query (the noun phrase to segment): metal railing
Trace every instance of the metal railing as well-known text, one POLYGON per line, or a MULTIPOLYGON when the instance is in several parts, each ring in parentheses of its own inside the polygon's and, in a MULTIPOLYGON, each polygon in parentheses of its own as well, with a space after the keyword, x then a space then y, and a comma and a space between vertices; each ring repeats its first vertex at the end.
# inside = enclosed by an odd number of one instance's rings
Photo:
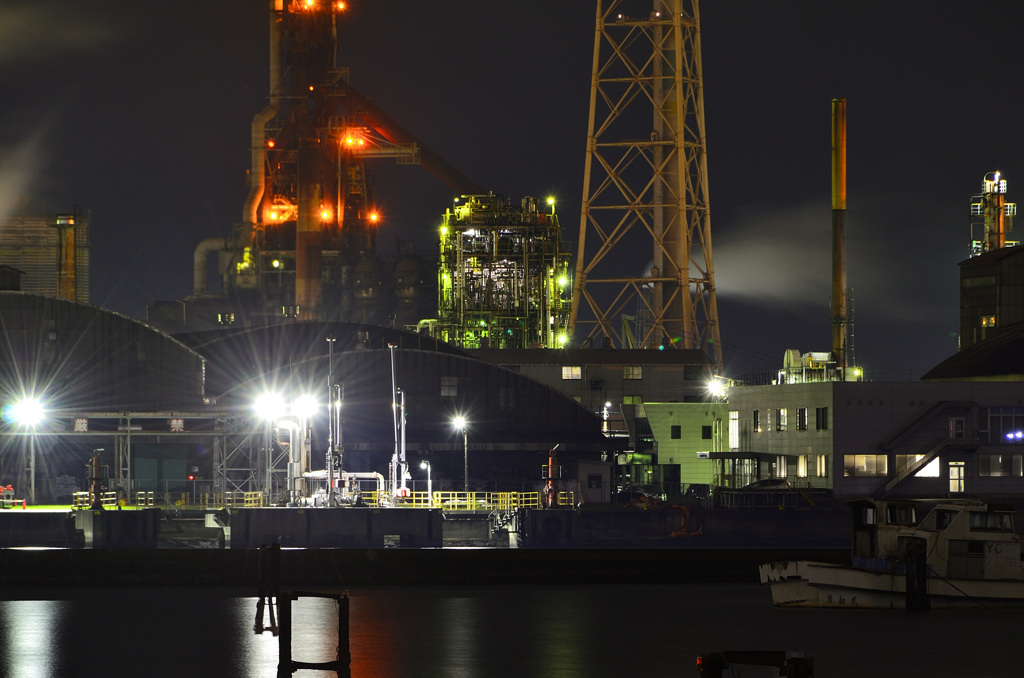
MULTIPOLYGON (((92 494, 86 491, 72 493, 72 506, 75 508, 89 508, 92 504, 92 494)), ((113 508, 118 505, 117 492, 104 492, 100 494, 101 505, 105 508, 113 508)))
MULTIPOLYGON (((537 491, 521 492, 413 492, 392 502, 387 494, 370 491, 361 494, 362 502, 368 506, 393 506, 397 508, 435 508, 447 511, 495 511, 506 513, 522 508, 542 508, 542 493, 537 491)), ((159 506, 182 509, 203 510, 226 508, 252 508, 265 506, 263 492, 169 492, 137 491, 134 496, 134 503, 121 502, 123 508, 151 508, 159 506)), ((90 491, 72 493, 72 504, 73 508, 88 508, 92 505, 90 491)), ((558 506, 570 508, 575 505, 575 492, 561 490, 558 494, 558 506)), ((106 508, 114 508, 119 504, 116 492, 106 492, 101 495, 102 505, 106 508)))

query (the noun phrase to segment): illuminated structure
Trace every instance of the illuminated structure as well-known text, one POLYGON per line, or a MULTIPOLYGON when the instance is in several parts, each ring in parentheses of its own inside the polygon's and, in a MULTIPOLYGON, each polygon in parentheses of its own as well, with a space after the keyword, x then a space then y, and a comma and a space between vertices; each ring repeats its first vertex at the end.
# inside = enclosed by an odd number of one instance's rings
POLYGON ((1007 182, 1000 172, 991 172, 984 176, 981 195, 972 196, 970 210, 970 257, 960 263, 960 350, 966 349, 1009 328, 1020 328, 1024 320, 1024 307, 1021 302, 1021 289, 1024 283, 1020 258, 1024 255, 1016 245, 1020 243, 1007 239, 1012 230, 1012 220, 1016 213, 1016 203, 1006 202, 1007 182))
POLYGON ((1016 203, 1006 202, 1007 181, 999 171, 986 174, 983 180, 981 194, 972 196, 970 210, 970 227, 971 247, 970 256, 974 256, 1019 243, 1006 240, 1012 229, 1012 221, 1016 213, 1016 203))
POLYGON ((697 0, 654 0, 653 9, 641 16, 627 15, 621 0, 598 1, 582 210, 570 326, 579 338, 611 340, 623 347, 631 347, 628 334, 634 335, 636 347, 676 347, 704 349, 719 369, 722 361, 711 249, 698 8, 697 0), (627 333, 618 327, 626 314, 635 318, 636 328, 627 333))
POLYGON ((463 196, 445 213, 440 235, 438 319, 421 322, 421 327, 429 327, 432 336, 465 348, 499 348, 560 347, 566 343, 569 306, 569 253, 565 250, 553 202, 549 200, 549 213, 539 209, 535 197, 523 198, 519 207, 511 206, 504 197, 491 194, 463 196))
POLYGON ((269 101, 254 117, 251 127, 251 166, 247 179, 249 189, 240 217, 230 236, 205 239, 195 249, 193 293, 182 302, 157 302, 149 306, 148 322, 168 331, 212 329, 224 325, 252 326, 298 320, 338 320, 405 325, 434 314, 434 277, 407 244, 394 261, 383 261, 377 253, 377 231, 381 219, 365 164, 367 158, 394 158, 400 163, 420 163, 458 194, 483 191, 431 152, 348 84, 348 70, 338 64, 339 24, 345 4, 320 0, 269 0, 269 101), (209 284, 208 256, 216 255, 220 284, 209 284))

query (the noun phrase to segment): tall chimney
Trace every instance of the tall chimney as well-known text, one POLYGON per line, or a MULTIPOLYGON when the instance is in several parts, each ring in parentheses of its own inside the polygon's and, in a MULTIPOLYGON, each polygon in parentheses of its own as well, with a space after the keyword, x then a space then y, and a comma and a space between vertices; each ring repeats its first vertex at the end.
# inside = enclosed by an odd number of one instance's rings
POLYGON ((847 364, 847 312, 846 291, 847 285, 845 236, 846 186, 846 99, 832 99, 832 293, 831 318, 833 339, 832 356, 845 381, 847 364))

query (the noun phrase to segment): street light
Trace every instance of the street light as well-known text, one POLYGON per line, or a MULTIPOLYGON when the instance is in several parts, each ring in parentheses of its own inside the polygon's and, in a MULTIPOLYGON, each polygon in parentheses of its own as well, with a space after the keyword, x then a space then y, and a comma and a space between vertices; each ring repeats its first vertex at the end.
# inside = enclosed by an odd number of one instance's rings
POLYGON ((453 420, 453 427, 462 432, 463 438, 464 464, 464 490, 468 495, 469 491, 468 478, 468 424, 464 416, 458 415, 453 420))
POLYGON ((426 460, 422 460, 420 464, 420 468, 426 469, 427 473, 428 501, 428 506, 432 506, 432 490, 431 469, 430 462, 426 460))
POLYGON ((273 393, 264 393, 255 400, 254 407, 256 414, 266 420, 266 483, 264 488, 268 501, 272 498, 274 464, 270 434, 271 425, 287 429, 289 433, 288 456, 286 471, 286 484, 289 503, 298 503, 304 495, 303 474, 307 467, 310 442, 310 421, 319 408, 315 396, 303 395, 293 398, 290 407, 281 395, 273 393), (297 437, 299 444, 297 451, 295 444, 297 437))
POLYGON ((34 397, 26 397, 4 408, 3 413, 4 419, 21 427, 30 428, 34 430, 29 436, 30 458, 30 492, 33 504, 37 502, 36 485, 35 454, 35 441, 34 428, 45 418, 45 407, 39 399, 34 397))

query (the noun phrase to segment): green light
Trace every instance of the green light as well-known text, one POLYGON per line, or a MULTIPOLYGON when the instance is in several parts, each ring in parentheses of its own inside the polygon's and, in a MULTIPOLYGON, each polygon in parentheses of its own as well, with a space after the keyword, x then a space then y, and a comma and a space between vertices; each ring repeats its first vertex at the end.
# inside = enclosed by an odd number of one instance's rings
POLYGON ((560 346, 565 346, 568 341, 568 337, 565 333, 557 335, 557 341, 560 346))
POLYGON ((559 277, 557 281, 559 286, 564 288, 567 285, 568 281, 567 276, 563 275, 559 277))

